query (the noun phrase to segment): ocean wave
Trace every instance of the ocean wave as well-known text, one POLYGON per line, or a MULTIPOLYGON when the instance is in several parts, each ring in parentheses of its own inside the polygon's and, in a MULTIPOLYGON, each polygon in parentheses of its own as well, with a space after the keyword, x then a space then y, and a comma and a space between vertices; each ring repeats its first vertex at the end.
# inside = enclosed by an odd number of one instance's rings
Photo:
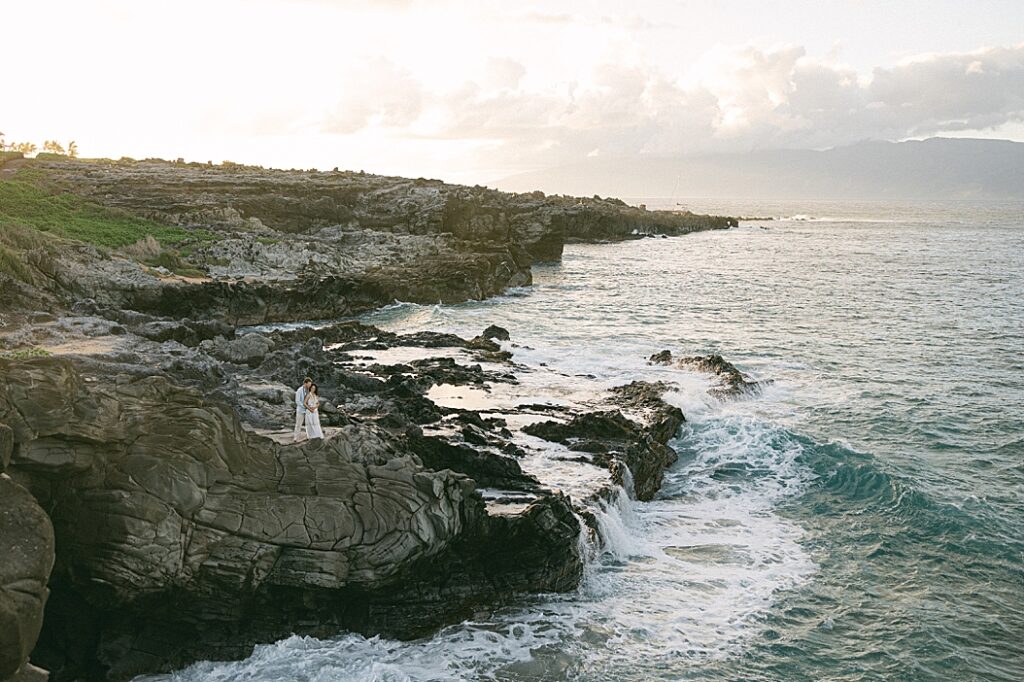
POLYGON ((909 543, 923 543, 928 554, 947 557, 950 553, 966 556, 985 556, 991 559, 1018 560, 1024 550, 1024 540, 1015 534, 1014 524, 999 513, 999 507, 976 495, 966 495, 958 501, 937 497, 923 488, 923 483, 868 454, 859 452, 837 442, 808 445, 800 458, 817 476, 804 501, 808 511, 819 511, 828 515, 849 518, 865 517, 857 523, 861 542, 877 542, 881 551, 903 551, 909 543))
POLYGON ((804 214, 792 214, 794 215, 772 217, 774 222, 845 223, 887 224, 904 223, 909 222, 905 219, 899 220, 889 218, 871 217, 835 216, 815 216, 804 214))

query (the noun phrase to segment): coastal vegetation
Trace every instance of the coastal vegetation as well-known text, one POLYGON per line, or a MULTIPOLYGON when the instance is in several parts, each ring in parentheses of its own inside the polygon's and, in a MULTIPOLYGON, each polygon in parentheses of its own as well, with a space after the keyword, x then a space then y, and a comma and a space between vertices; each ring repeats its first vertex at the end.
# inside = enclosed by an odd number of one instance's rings
POLYGON ((92 245, 107 254, 113 250, 152 267, 162 267, 181 275, 198 276, 204 273, 188 261, 180 247, 191 241, 208 241, 214 237, 210 232, 162 224, 114 207, 107 207, 61 188, 37 168, 27 167, 18 170, 12 178, 0 181, 0 271, 23 281, 31 281, 31 275, 24 254, 39 249, 52 249, 61 242, 77 241, 92 245))
POLYGON ((104 207, 75 194, 64 192, 48 183, 43 174, 30 168, 20 170, 14 178, 0 183, 0 225, 6 230, 13 225, 20 225, 61 238, 71 239, 109 248, 122 247, 149 236, 163 244, 175 244, 190 238, 193 234, 182 228, 162 225, 115 208, 104 207))
MULTIPOLYGON (((42 151, 38 153, 38 158, 51 157, 62 157, 77 158, 79 151, 77 142, 73 140, 67 143, 66 145, 56 140, 45 140, 42 146, 42 151)), ((0 153, 5 152, 17 153, 23 156, 30 156, 39 152, 39 147, 32 141, 6 143, 4 134, 0 132, 0 153)), ((0 156, 0 161, 4 160, 0 156)))
POLYGON ((0 351, 0 359, 5 360, 17 360, 46 357, 50 357, 51 353, 43 348, 33 347, 13 350, 4 350, 0 351))

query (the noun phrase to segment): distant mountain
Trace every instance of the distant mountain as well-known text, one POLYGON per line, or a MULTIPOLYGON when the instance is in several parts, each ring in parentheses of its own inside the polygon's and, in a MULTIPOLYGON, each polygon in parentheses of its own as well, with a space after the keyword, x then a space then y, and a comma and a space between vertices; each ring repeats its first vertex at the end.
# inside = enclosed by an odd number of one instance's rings
POLYGON ((497 182, 498 188, 513 191, 542 190, 548 192, 581 195, 609 195, 623 197, 694 197, 748 199, 934 199, 939 198, 1024 199, 1024 144, 1005 140, 934 138, 921 141, 893 142, 864 142, 822 151, 800 150, 774 150, 735 154, 698 155, 672 158, 657 157, 595 158, 580 163, 514 175, 497 182))

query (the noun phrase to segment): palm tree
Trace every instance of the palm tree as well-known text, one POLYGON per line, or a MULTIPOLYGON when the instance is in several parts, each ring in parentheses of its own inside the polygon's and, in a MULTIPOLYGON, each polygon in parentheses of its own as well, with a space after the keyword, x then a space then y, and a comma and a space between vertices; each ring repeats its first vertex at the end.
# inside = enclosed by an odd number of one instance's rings
POLYGON ((67 148, 67 153, 69 157, 73 158, 77 158, 78 154, 78 149, 76 141, 69 141, 67 148))

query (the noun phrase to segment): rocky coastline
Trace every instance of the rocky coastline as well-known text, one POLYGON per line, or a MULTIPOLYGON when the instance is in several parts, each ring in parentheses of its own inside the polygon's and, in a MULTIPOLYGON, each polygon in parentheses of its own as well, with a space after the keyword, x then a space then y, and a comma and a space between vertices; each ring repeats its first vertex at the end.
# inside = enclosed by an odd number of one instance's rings
POLYGON ((429 303, 481 299, 529 282, 532 263, 558 258, 569 241, 611 241, 729 227, 732 219, 643 211, 613 200, 517 195, 441 183, 349 173, 293 172, 177 163, 47 161, 36 166, 56 187, 107 207, 196 233, 187 258, 198 274, 180 275, 78 242, 27 251, 20 279, 1 272, 0 395, 0 555, 14 558, 0 562, 0 680, 52 678, 125 680, 143 673, 173 670, 196 660, 244 658, 255 645, 295 633, 328 636, 344 631, 409 639, 535 593, 573 590, 599 540, 594 512, 627 487, 640 501, 653 498, 676 454, 669 444, 686 417, 661 398, 668 385, 636 381, 601 392, 587 404, 566 405, 518 388, 534 369, 513 362, 514 338, 493 325, 471 339, 430 331, 401 335, 360 323, 351 316, 400 300, 429 303), (315 376, 324 397, 325 439, 292 443, 289 423, 293 387, 306 375, 315 376), (586 473, 568 485, 545 467, 552 461, 586 473), (326 321, 255 329, 246 326, 310 320, 326 321))

